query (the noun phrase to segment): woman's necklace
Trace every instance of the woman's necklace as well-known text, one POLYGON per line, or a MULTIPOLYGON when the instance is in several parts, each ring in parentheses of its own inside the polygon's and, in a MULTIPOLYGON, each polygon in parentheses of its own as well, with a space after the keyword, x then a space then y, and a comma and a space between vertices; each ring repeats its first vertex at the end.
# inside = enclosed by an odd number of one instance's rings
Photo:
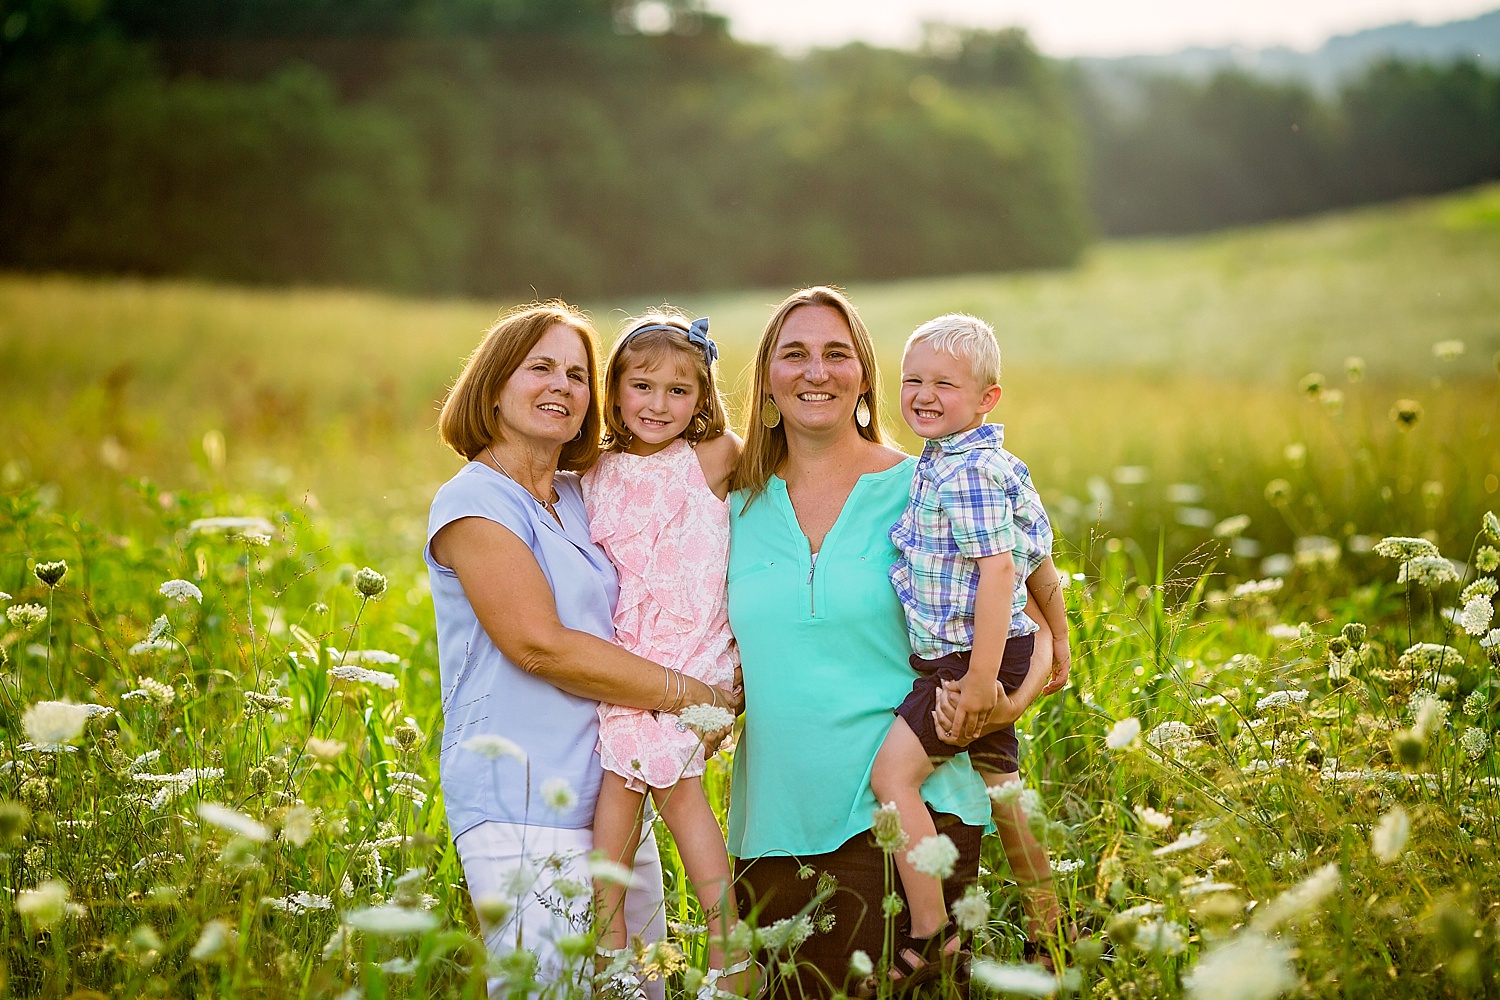
MULTIPOLYGON (((545 500, 538 496, 530 489, 523 485, 522 488, 555 519, 562 523, 554 505, 560 500, 560 496, 554 485, 552 489, 552 500, 545 500)), ((499 471, 518 485, 522 485, 515 477, 510 474, 494 455, 491 449, 487 445, 485 450, 499 471)))

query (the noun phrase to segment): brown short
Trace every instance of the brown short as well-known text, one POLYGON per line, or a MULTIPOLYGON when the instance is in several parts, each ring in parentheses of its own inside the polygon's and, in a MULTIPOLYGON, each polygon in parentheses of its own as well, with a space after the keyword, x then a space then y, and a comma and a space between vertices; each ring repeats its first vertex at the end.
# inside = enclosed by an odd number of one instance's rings
MULTIPOLYGON (((968 672, 971 651, 962 651, 929 660, 912 655, 910 663, 919 675, 906 699, 895 710, 917 736, 930 759, 941 762, 967 750, 974 768, 991 773, 1009 773, 1017 771, 1019 762, 1019 745, 1014 724, 979 738, 964 747, 944 743, 938 736, 933 718, 939 688, 943 681, 958 680, 968 672)), ((1007 695, 1017 690, 1028 674, 1035 642, 1034 635, 1028 635, 1007 638, 998 677, 1007 695)))
MULTIPOLYGON (((900 892, 900 880, 891 873, 889 884, 886 859, 867 831, 852 838, 831 853, 800 857, 776 855, 736 860, 736 895, 741 916, 761 927, 798 914, 816 892, 818 876, 825 871, 837 878, 837 890, 819 912, 835 918, 831 931, 814 933, 797 951, 797 979, 779 979, 765 996, 779 998, 828 997, 847 988, 848 960, 854 950, 862 950, 878 963, 882 955, 885 926, 880 902, 888 890, 900 892), (817 873, 805 880, 797 875, 804 864, 817 873)), ((966 825, 950 814, 932 813, 937 830, 951 838, 960 854, 952 876, 944 882, 945 901, 950 907, 977 878, 983 829, 966 825)), ((896 934, 906 933, 906 911, 896 918, 896 934)))

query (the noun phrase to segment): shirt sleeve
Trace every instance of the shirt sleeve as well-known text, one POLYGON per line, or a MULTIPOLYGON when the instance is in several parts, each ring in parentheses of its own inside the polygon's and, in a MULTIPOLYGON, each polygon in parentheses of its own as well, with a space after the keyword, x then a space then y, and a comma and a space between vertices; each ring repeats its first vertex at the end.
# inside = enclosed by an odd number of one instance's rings
POLYGON ((982 465, 969 465, 958 470, 938 487, 938 501, 949 519, 955 545, 963 557, 974 560, 1014 550, 1020 545, 1013 507, 1006 489, 1006 478, 1001 470, 982 465))
POLYGON ((440 488, 435 496, 430 510, 427 542, 424 548, 424 559, 429 567, 441 573, 451 573, 452 570, 437 563, 432 556, 431 541, 440 530, 455 521, 468 517, 479 517, 498 523, 513 533, 529 548, 534 549, 536 528, 533 510, 516 493, 519 488, 511 488, 509 482, 473 472, 456 476, 440 488))

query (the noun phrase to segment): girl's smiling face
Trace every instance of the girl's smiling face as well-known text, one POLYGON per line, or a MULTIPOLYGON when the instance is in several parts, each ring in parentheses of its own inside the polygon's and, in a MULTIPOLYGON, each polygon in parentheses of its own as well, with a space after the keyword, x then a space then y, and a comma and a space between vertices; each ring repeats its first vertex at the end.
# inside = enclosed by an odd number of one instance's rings
POLYGON ((667 356, 658 360, 646 358, 632 361, 620 375, 618 408, 621 421, 632 436, 628 449, 631 454, 644 455, 659 451, 685 432, 700 407, 701 389, 694 360, 674 350, 667 356))

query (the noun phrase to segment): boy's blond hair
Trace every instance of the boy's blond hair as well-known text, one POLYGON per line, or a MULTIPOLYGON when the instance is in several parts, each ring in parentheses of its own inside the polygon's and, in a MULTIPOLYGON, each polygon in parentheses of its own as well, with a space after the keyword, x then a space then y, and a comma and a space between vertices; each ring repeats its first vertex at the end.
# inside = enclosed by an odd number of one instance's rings
POLYGON ((907 340, 904 351, 919 343, 928 343, 931 347, 949 354, 956 359, 968 363, 976 380, 984 387, 999 384, 1001 374, 1001 353, 993 328, 986 322, 968 314, 950 313, 925 322, 916 329, 907 340))

